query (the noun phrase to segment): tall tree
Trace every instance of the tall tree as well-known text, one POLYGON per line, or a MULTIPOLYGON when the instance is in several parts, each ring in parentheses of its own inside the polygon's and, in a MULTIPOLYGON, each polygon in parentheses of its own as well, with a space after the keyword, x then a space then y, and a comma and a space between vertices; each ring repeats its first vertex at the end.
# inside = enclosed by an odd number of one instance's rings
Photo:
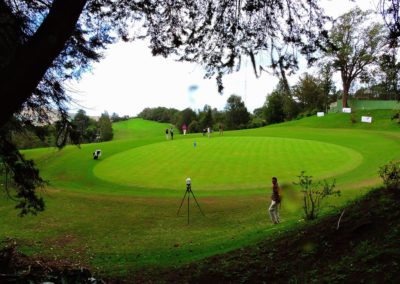
POLYGON ((185 125, 188 126, 192 123, 190 122, 197 120, 197 114, 190 108, 186 108, 177 114, 176 125, 180 130, 183 124, 187 124, 185 125))
POLYGON ((113 136, 113 132, 111 120, 109 115, 108 112, 104 112, 99 119, 100 141, 108 141, 112 140, 113 136))
POLYGON ((271 124, 283 122, 285 119, 285 114, 283 109, 284 103, 284 99, 280 93, 276 90, 274 90, 271 94, 267 96, 266 102, 266 106, 264 110, 264 114, 265 120, 267 124, 271 124))
POLYGON ((202 129, 205 128, 214 126, 213 125, 214 121, 212 113, 212 109, 211 106, 207 105, 205 105, 203 109, 202 115, 200 120, 200 124, 202 129))
POLYGON ((338 18, 333 22, 333 26, 329 34, 331 43, 327 48, 325 54, 333 68, 341 73, 341 77, 343 90, 342 101, 343 107, 348 107, 348 102, 349 93, 353 82, 367 71, 369 67, 373 66, 377 61, 377 57, 382 51, 384 44, 383 25, 376 23, 370 23, 369 18, 370 14, 361 10, 356 8, 338 18))
POLYGON ((379 65, 381 76, 381 86, 382 94, 379 95, 385 99, 391 99, 400 100, 400 63, 397 56, 397 49, 391 49, 386 53, 382 55, 379 59, 379 65))
POLYGON ((319 76, 320 85, 324 99, 324 109, 327 113, 329 106, 329 104, 336 101, 337 100, 336 89, 335 82, 334 84, 333 77, 333 67, 328 64, 322 64, 322 66, 320 66, 319 72, 319 76))
POLYGON ((250 114, 240 96, 235 95, 231 95, 228 99, 225 107, 226 113, 226 123, 228 128, 231 129, 237 129, 244 128, 247 124, 248 123, 250 118, 250 114))
POLYGON ((306 72, 303 77, 301 77, 299 81, 294 88, 294 95, 299 103, 301 108, 301 111, 324 110, 325 106, 325 97, 319 81, 318 79, 311 75, 306 72))

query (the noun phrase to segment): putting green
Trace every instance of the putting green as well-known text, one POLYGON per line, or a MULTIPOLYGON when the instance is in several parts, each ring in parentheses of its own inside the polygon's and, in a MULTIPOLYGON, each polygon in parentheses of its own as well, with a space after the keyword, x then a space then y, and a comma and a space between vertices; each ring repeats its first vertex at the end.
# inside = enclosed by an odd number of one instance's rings
POLYGON ((121 152, 102 161, 93 169, 95 175, 99 178, 115 184, 144 188, 182 189, 185 185, 185 178, 191 177, 195 190, 253 189, 258 188, 264 188, 269 183, 272 176, 278 176, 281 182, 291 182, 300 171, 307 170, 307 174, 323 178, 335 176, 349 171, 359 166, 363 159, 362 155, 356 151, 348 148, 328 143, 308 140, 283 138, 263 137, 221 137, 211 139, 203 138, 198 139, 195 148, 194 140, 188 139, 184 140, 170 141, 148 145, 121 152))

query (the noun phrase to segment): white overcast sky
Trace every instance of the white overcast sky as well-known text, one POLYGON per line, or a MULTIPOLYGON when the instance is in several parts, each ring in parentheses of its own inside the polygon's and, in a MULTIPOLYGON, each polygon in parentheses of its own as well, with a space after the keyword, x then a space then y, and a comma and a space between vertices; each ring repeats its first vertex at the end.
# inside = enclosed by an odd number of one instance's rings
MULTIPOLYGON (((224 95, 218 94, 215 79, 204 79, 204 71, 200 65, 178 62, 160 57, 153 57, 144 40, 130 43, 118 43, 109 47, 101 61, 93 65, 92 72, 84 74, 79 81, 73 81, 68 84, 70 92, 76 103, 71 106, 71 113, 80 108, 84 109, 88 115, 98 116, 105 111, 118 113, 120 116, 124 115, 135 116, 146 107, 155 107, 160 106, 176 108, 180 110, 189 107, 196 110, 201 109, 206 103, 221 110, 225 107, 227 98, 232 94, 236 94, 242 97, 249 111, 262 106, 268 94, 273 90, 279 80, 275 77, 264 73, 259 79, 255 78, 250 62, 243 64, 241 71, 224 77, 224 95), (189 87, 194 85, 199 87, 194 91, 190 91, 189 87)), ((321 0, 322 5, 329 16, 337 17, 346 12, 357 5, 362 9, 375 9, 377 0, 358 0, 354 2, 347 0, 321 0)), ((292 84, 296 82, 298 76, 307 71, 303 68, 294 76, 290 78, 292 84)))

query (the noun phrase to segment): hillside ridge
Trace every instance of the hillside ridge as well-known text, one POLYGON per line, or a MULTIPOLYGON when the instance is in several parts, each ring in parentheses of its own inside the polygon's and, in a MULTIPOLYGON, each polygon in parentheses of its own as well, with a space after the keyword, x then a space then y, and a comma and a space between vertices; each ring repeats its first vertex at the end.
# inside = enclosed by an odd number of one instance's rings
POLYGON ((173 283, 304 283, 312 282, 323 283, 400 283, 400 225, 398 221, 400 217, 400 191, 391 191, 381 188, 372 191, 334 214, 308 224, 301 225, 294 229, 277 234, 276 238, 263 241, 255 245, 240 249, 224 254, 211 257, 201 261, 172 269, 154 268, 148 271, 142 271, 132 276, 134 281, 140 283, 160 282, 173 283))

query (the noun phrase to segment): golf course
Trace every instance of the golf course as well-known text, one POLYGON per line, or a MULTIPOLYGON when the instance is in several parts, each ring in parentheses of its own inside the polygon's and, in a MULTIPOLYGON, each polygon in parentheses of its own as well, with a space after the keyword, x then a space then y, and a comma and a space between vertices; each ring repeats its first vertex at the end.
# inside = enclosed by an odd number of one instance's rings
POLYGON ((70 260, 87 266, 104 275, 124 276, 136 270, 152 266, 176 266, 253 244, 275 236, 279 233, 304 224, 303 197, 299 187, 294 184, 302 170, 316 181, 334 180, 342 195, 324 200, 322 215, 337 212, 350 201, 360 197, 373 188, 383 184, 378 174, 379 167, 391 161, 400 159, 400 128, 398 122, 391 119, 393 112, 388 110, 371 110, 367 113, 373 117, 372 124, 359 122, 363 111, 357 112, 357 122, 352 124, 349 113, 334 113, 321 117, 314 116, 259 128, 224 132, 222 136, 216 131, 208 137, 199 133, 174 136, 174 140, 166 139, 164 132, 170 125, 136 118, 113 124, 114 139, 109 142, 68 146, 62 149, 48 148, 25 150, 22 154, 36 162, 43 178, 48 181, 48 185, 39 191, 46 204, 46 210, 36 216, 19 217, 14 202, 3 193, 0 199, 1 239, 15 239, 21 250, 28 255, 70 260), (268 214, 271 192, 271 179, 277 177, 282 190, 283 199, 280 211, 281 223, 273 226, 268 214), (190 222, 188 225, 188 209, 186 201, 177 215, 186 190, 185 181, 190 176, 192 183, 192 189, 204 216, 191 197, 190 202, 190 222), (99 148, 103 153, 97 161, 92 158, 92 153, 99 148))

